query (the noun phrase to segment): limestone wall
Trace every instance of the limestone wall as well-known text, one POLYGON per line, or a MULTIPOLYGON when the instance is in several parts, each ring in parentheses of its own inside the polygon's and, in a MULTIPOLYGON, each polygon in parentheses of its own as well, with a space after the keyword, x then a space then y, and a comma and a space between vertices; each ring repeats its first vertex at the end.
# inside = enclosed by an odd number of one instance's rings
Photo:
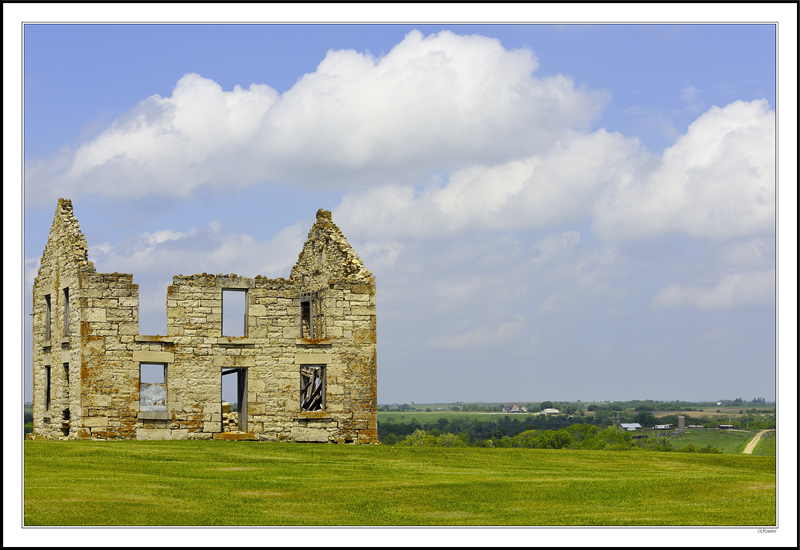
POLYGON ((80 367, 80 382, 82 405, 82 417, 76 420, 79 437, 133 437, 138 407, 138 387, 139 377, 138 366, 134 361, 134 355, 141 347, 134 341, 138 333, 139 319, 138 285, 132 284, 132 274, 114 274, 84 273, 81 278, 82 296, 80 303, 81 328, 80 333, 81 360, 80 367))
POLYGON ((33 297, 33 399, 34 433, 48 437, 65 437, 75 430, 74 418, 81 416, 80 359, 80 311, 79 304, 82 297, 80 278, 82 273, 92 272, 94 268, 88 260, 88 246, 79 228, 78 220, 74 217, 71 201, 60 198, 47 243, 41 260, 39 273, 34 282, 33 297))

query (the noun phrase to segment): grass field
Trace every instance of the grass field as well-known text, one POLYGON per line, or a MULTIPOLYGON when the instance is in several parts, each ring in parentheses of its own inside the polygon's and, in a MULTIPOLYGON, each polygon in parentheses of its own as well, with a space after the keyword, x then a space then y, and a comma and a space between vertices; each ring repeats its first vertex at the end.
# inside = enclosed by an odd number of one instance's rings
POLYGON ((775 457, 719 454, 464 448, 414 448, 213 441, 122 441, 92 442, 24 441, 24 525, 180 525, 193 526, 246 525, 363 525, 416 526, 428 525, 673 526, 772 526, 776 520, 775 457))
POLYGON ((753 453, 754 455, 775 456, 777 451, 776 447, 777 439, 775 431, 769 431, 763 434, 753 453))
POLYGON ((691 443, 697 449, 710 445, 719 449, 724 453, 734 454, 741 453, 745 446, 755 435, 758 431, 718 430, 701 430, 689 429, 683 434, 670 436, 669 440, 675 450, 679 450, 687 446, 691 443))

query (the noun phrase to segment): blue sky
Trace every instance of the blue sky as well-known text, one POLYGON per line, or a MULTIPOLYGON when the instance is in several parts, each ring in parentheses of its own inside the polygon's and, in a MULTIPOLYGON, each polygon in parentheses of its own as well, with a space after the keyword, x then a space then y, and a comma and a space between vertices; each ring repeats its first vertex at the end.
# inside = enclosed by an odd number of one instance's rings
POLYGON ((774 228, 775 26, 768 25, 30 25, 25 28, 25 237, 26 293, 35 274, 58 196, 71 198, 98 270, 132 272, 140 285, 142 333, 165 333, 165 292, 173 274, 204 272, 287 276, 317 208, 327 208, 378 280, 380 402, 664 399, 775 398, 775 233, 774 228), (718 145, 712 154, 701 152, 709 140, 718 145))
MULTIPOLYGON (((164 25, 46 25, 4 26, 5 57, 24 46, 24 62, 15 73, 24 107, 24 132, 6 122, 5 170, 21 157, 19 175, 6 173, 5 244, 21 230, 22 394, 30 401, 31 289, 58 197, 71 198, 98 271, 132 273, 140 288, 141 333, 165 332, 165 290, 173 275, 203 272, 287 277, 319 207, 332 210, 334 219, 378 281, 378 402, 489 401, 768 398, 796 396, 796 8, 740 5, 701 7, 626 5, 623 13, 602 5, 549 7, 516 4, 480 12, 461 5, 458 21, 550 21, 554 24, 164 25), (776 378, 776 313, 780 316, 781 372, 776 378), (781 184, 776 185, 775 132, 780 132, 781 184), (567 24, 579 14, 584 21, 649 22, 654 24, 567 24), (780 309, 776 309, 776 262, 780 260, 780 309), (679 24, 697 21, 761 22, 757 24, 679 24), (20 134, 25 150, 12 157, 20 134), (19 197, 11 184, 25 178, 19 197), (780 69, 776 74, 776 20, 780 69)), ((340 14, 337 7, 282 13, 252 6, 203 7, 192 11, 195 21, 247 20, 448 21, 439 11, 390 17, 406 8, 364 7, 358 16, 340 14)), ((42 6, 21 21, 180 21, 188 12, 140 15, 138 6, 98 6, 85 13, 73 6, 42 6)), ((4 84, 5 112, 15 89, 4 84)))

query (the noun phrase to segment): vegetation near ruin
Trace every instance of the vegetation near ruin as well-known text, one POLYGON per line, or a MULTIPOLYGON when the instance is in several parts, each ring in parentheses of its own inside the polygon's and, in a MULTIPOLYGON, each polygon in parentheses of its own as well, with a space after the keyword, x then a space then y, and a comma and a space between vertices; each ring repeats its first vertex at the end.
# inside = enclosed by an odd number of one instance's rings
POLYGON ((198 526, 239 525, 288 525, 307 526, 404 525, 697 526, 772 526, 776 520, 776 468, 775 457, 702 453, 511 448, 324 445, 289 443, 213 441, 33 441, 24 441, 24 521, 27 526, 58 525, 175 525, 198 526))

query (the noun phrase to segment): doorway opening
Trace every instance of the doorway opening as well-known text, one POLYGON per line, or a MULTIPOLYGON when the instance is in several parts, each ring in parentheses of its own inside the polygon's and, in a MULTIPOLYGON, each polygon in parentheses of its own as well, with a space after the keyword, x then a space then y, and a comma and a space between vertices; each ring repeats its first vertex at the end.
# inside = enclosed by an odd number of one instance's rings
POLYGON ((222 432, 229 432, 236 431, 247 432, 247 368, 223 368, 221 372, 222 377, 221 386, 222 418, 221 417, 222 432))

